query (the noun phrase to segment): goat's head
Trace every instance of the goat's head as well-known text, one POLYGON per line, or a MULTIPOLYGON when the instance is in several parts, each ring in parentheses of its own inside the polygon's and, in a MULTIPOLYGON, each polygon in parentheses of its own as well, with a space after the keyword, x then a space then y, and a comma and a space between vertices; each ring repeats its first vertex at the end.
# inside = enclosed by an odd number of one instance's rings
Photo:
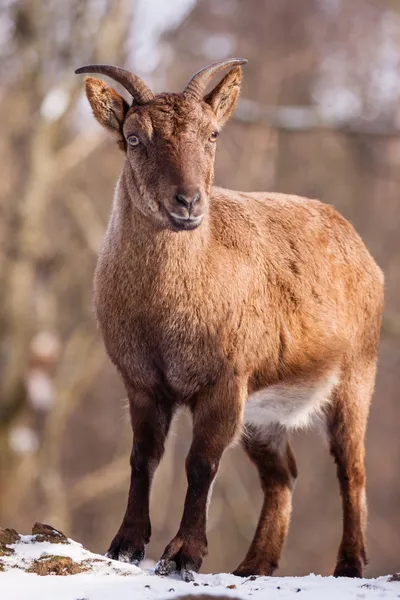
POLYGON ((131 107, 113 88, 107 86, 104 82, 90 77, 86 78, 86 93, 94 114, 99 123, 111 131, 126 154, 126 167, 133 192, 131 196, 138 210, 157 222, 159 226, 180 230, 194 229, 200 224, 207 211, 209 194, 213 181, 216 140, 221 128, 233 111, 239 94, 242 74, 240 65, 247 63, 245 59, 231 59, 204 68, 193 76, 182 93, 154 95, 139 77, 121 68, 105 65, 92 65, 79 68, 75 73, 98 73, 106 75, 123 85, 133 98, 131 107), (204 96, 205 89, 212 77, 224 69, 230 70, 212 91, 204 96))

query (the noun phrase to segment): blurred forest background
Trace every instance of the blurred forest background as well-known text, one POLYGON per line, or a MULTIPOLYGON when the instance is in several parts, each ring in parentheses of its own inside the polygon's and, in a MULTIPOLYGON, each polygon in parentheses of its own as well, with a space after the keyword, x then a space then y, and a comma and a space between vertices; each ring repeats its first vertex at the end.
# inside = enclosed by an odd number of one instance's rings
MULTIPOLYGON (((248 58, 240 107, 220 138, 215 183, 235 189, 280 191, 320 198, 338 208, 355 226, 386 275, 386 304, 377 383, 368 430, 367 451, 370 577, 399 570, 400 542, 400 293, 400 0, 387 0, 109 0, 0 0, 0 290, 0 523, 27 533, 34 521, 49 522, 94 551, 105 552, 122 519, 128 492, 131 434, 120 381, 106 356, 92 315, 91 280, 123 155, 95 122, 82 94, 83 80, 72 73, 76 67, 95 61, 125 66, 143 76, 155 91, 180 91, 194 72, 206 64, 235 55, 248 58)), ((293 436, 299 469, 290 534, 279 573, 295 575, 332 572, 341 532, 341 506, 333 462, 316 432, 306 432, 293 436)), ((258 518, 261 494, 255 471, 238 447, 226 453, 214 490, 209 516, 209 555, 202 570, 216 572, 233 570, 246 553, 258 518)), ((175 422, 165 458, 155 478, 152 499, 153 536, 147 555, 156 560, 178 527, 186 485, 183 461, 190 442, 190 418, 183 413, 175 422)))

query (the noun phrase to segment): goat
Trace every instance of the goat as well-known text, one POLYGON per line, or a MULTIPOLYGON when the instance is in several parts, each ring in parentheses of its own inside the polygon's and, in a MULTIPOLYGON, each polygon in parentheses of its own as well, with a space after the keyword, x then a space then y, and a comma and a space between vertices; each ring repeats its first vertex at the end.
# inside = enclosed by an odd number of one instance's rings
POLYGON ((233 573, 241 576, 271 575, 278 565, 290 518, 292 488, 297 475, 296 463, 289 441, 290 430, 306 426, 316 412, 322 417, 337 469, 343 505, 343 532, 334 575, 360 577, 366 560, 364 533, 366 518, 364 441, 369 405, 374 386, 383 300, 383 275, 352 226, 332 207, 312 199, 277 193, 244 193, 213 187, 216 138, 235 107, 241 86, 243 59, 232 59, 206 67, 194 75, 182 93, 153 94, 138 76, 115 66, 91 65, 77 69, 76 73, 100 73, 122 84, 134 99, 131 105, 103 81, 88 76, 85 81, 87 97, 97 121, 112 133, 126 157, 116 189, 111 215, 94 276, 94 301, 97 318, 108 354, 123 379, 128 394, 133 435, 130 488, 126 514, 107 554, 112 558, 139 564, 150 538, 149 497, 153 475, 161 459, 171 420, 179 407, 186 406, 193 416, 193 440, 186 461, 188 488, 179 532, 168 544, 155 570, 159 575, 177 571, 188 581, 200 568, 207 550, 206 515, 210 493, 222 454, 238 438, 258 470, 265 497, 256 532, 245 559, 233 573), (205 96, 205 88, 213 76, 228 68, 222 80, 205 96))

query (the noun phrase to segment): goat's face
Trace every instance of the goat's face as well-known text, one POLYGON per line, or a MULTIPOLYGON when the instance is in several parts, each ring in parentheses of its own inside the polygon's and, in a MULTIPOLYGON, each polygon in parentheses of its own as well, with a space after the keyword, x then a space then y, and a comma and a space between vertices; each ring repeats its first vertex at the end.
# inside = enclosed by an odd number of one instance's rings
POLYGON ((183 229, 193 229, 200 224, 207 210, 208 196, 212 183, 216 141, 219 125, 209 105, 180 95, 164 95, 156 98, 147 106, 131 108, 125 121, 123 131, 127 146, 126 166, 131 170, 133 184, 139 193, 134 194, 133 199, 138 209, 147 215, 154 217, 162 225, 178 230, 183 229))
POLYGON ((240 58, 204 68, 192 78, 183 93, 153 95, 141 80, 129 72, 113 67, 100 66, 82 67, 78 72, 102 72, 116 79, 126 87, 134 97, 131 108, 117 92, 101 81, 91 78, 86 78, 86 92, 95 116, 100 123, 114 133, 120 146, 126 153, 125 169, 131 191, 131 200, 139 211, 162 227, 177 231, 194 229, 200 225, 208 210, 208 198, 213 179, 216 141, 221 128, 235 108, 241 81, 241 67, 236 65, 246 62, 240 58), (212 75, 228 66, 232 69, 209 94, 203 97, 203 91, 212 75))

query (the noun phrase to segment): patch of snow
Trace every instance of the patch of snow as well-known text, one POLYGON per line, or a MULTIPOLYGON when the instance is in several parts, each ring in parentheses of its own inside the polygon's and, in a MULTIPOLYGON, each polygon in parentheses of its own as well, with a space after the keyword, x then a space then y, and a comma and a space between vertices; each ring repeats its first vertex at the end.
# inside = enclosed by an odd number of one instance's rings
POLYGON ((25 426, 17 426, 12 428, 9 435, 9 442, 11 447, 16 453, 21 454, 27 454, 36 452, 39 447, 39 440, 36 434, 33 429, 25 426))
POLYGON ((51 89, 45 97, 42 104, 40 108, 40 113, 42 117, 46 120, 50 122, 54 121, 60 118, 64 113, 68 105, 69 97, 66 91, 61 89, 51 89))
POLYGON ((48 374, 41 369, 37 368, 31 368, 26 379, 27 393, 30 404, 37 410, 48 411, 54 401, 54 391, 52 382, 48 374))
POLYGON ((34 356, 39 357, 43 360, 48 361, 57 359, 60 351, 60 343, 58 339, 55 334, 50 331, 42 330, 37 333, 33 338, 30 345, 30 351, 34 356))

